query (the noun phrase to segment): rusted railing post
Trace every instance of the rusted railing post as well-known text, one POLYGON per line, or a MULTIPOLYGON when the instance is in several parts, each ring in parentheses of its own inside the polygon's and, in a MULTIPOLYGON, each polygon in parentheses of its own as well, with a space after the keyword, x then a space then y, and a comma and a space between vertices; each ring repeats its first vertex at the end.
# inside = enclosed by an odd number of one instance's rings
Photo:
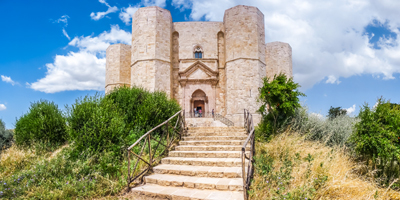
POLYGON ((246 183, 246 179, 248 179, 244 177, 247 177, 245 171, 245 148, 244 151, 242 147, 242 152, 241 156, 242 160, 242 170, 243 186, 244 200, 247 200, 247 196, 246 183))
POLYGON ((166 127, 167 141, 167 147, 169 147, 170 143, 169 136, 168 123, 168 121, 165 126, 166 127))
POLYGON ((149 154, 149 163, 150 167, 149 165, 150 169, 152 166, 152 158, 151 149, 151 145, 150 134, 148 134, 148 140, 149 154))
POLYGON ((127 188, 129 192, 130 186, 130 179, 131 181, 130 172, 130 153, 128 149, 128 181, 127 181, 128 183, 127 188))

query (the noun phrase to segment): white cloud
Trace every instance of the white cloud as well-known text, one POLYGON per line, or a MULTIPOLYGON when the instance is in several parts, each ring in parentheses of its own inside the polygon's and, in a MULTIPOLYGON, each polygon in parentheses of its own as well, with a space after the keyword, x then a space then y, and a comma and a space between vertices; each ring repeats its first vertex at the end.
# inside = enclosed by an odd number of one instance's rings
POLYGON ((62 29, 64 36, 65 36, 69 39, 67 40, 71 40, 71 39, 64 28, 62 29))
POLYGON ((108 7, 107 11, 103 12, 95 12, 97 13, 92 12, 90 15, 91 19, 95 20, 96 21, 102 18, 108 14, 111 13, 117 12, 118 10, 119 9, 115 6, 111 7, 105 0, 99 0, 100 3, 104 4, 108 7))
POLYGON ((69 16, 68 15, 64 15, 62 16, 58 19, 53 22, 56 23, 64 23, 64 26, 67 26, 68 24, 68 20, 69 16))
MULTIPOLYGON (((287 42, 292 46, 293 54, 293 68, 295 81, 300 83, 306 89, 323 80, 327 83, 336 84, 340 83, 339 79, 364 74, 381 75, 383 79, 393 79, 395 73, 400 73, 400 15, 398 11, 400 1, 384 0, 380 1, 370 0, 340 0, 334 1, 302 0, 294 1, 284 0, 280 1, 274 0, 247 0, 246 5, 257 6, 264 14, 264 19, 266 34, 266 42, 279 41, 287 42), (365 34, 365 27, 376 22, 383 24, 398 37, 389 37, 391 36, 382 37, 377 44, 380 49, 376 49, 369 42, 372 34, 365 34)), ((218 1, 212 0, 194 1, 173 0, 172 4, 176 7, 192 8, 190 19, 199 20, 203 17, 207 20, 214 21, 223 21, 224 10, 243 3, 243 1, 235 0, 228 0, 218 1)))
POLYGON ((356 105, 355 104, 351 107, 346 109, 347 110, 347 114, 349 115, 354 113, 356 109, 356 105))
POLYGON ((97 58, 94 54, 87 52, 77 52, 79 53, 70 52, 67 56, 61 55, 56 55, 54 63, 50 63, 46 64, 47 69, 46 76, 36 82, 32 83, 30 87, 35 90, 41 91, 47 93, 51 93, 63 91, 74 90, 101 90, 104 88, 105 66, 105 58, 97 58))
POLYGON ((1 78, 3 82, 9 83, 13 85, 13 86, 17 83, 11 79, 12 78, 7 76, 1 75, 1 78))
POLYGON ((46 64, 47 71, 46 76, 31 84, 27 83, 27 86, 35 90, 50 93, 73 90, 104 90, 105 78, 105 53, 106 49, 110 44, 119 43, 124 43, 129 44, 131 39, 131 33, 123 31, 117 25, 111 26, 111 30, 107 32, 106 31, 97 36, 76 37, 68 44, 79 48, 79 52, 70 52, 66 55, 56 55, 53 63, 46 64))
POLYGON ((313 116, 314 116, 320 119, 324 119, 324 116, 322 114, 318 113, 311 112, 310 115, 313 116))
POLYGON ((330 83, 333 84, 336 83, 338 84, 342 81, 339 81, 339 80, 334 77, 336 76, 330 75, 329 74, 327 81, 326 79, 326 83, 330 83))
POLYGON ((131 6, 130 4, 130 6, 126 8, 122 8, 120 13, 119 16, 122 21, 126 24, 129 25, 131 21, 132 15, 138 10, 140 6, 131 6))
POLYGON ((89 52, 94 53, 104 53, 108 46, 113 43, 121 43, 130 44, 132 38, 131 33, 120 29, 118 25, 114 25, 116 26, 111 26, 111 30, 109 32, 105 32, 101 33, 98 37, 86 36, 76 37, 71 41, 69 43, 70 46, 74 46, 79 48, 80 50, 89 52))
POLYGON ((166 5, 166 0, 142 0, 142 4, 147 7, 148 6, 152 6, 165 7, 166 5))
POLYGON ((6 106, 4 104, 0 104, 0 111, 5 110, 6 110, 6 106))

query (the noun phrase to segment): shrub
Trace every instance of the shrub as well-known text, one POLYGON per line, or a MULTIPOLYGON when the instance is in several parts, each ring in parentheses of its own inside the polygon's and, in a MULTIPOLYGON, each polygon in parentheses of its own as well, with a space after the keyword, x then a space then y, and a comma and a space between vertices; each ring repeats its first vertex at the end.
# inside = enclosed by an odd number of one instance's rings
POLYGON ((309 114, 307 107, 303 107, 296 109, 295 114, 286 121, 284 127, 290 126, 291 130, 298 132, 303 135, 306 135, 306 139, 319 141, 329 146, 342 146, 349 145, 348 141, 351 136, 353 132, 354 126, 359 120, 357 118, 346 116, 348 115, 342 115, 330 120, 320 117, 314 114, 309 114))
POLYGON ((104 98, 98 95, 92 97, 86 96, 85 98, 77 100, 69 109, 68 123, 70 127, 69 133, 71 141, 74 141, 78 152, 84 151, 88 155, 104 152, 109 152, 106 154, 113 154, 115 159, 120 159, 127 147, 135 142, 141 136, 148 131, 166 120, 181 109, 175 100, 169 100, 165 93, 161 92, 156 92, 152 93, 140 88, 132 88, 124 87, 114 90, 104 98))
POLYGON ((151 93, 141 88, 137 88, 121 87, 121 88, 114 90, 104 98, 110 100, 119 108, 123 115, 125 124, 126 124, 124 132, 128 136, 127 140, 130 144, 135 142, 140 136, 166 120, 181 109, 176 100, 170 99, 167 97, 166 93, 158 91, 151 93))
POLYGON ((400 106, 381 99, 378 99, 376 107, 371 109, 366 103, 361 109, 358 117, 359 117, 361 121, 355 125, 356 128, 352 137, 352 140, 355 144, 355 150, 362 158, 362 159, 367 161, 367 164, 371 164, 378 169, 376 175, 378 177, 382 184, 387 184, 394 179, 399 177, 400 145, 400 106))
POLYGON ((270 134, 276 132, 277 128, 281 126, 284 121, 295 113, 296 108, 300 107, 299 96, 306 96, 296 89, 300 87, 298 83, 294 83, 292 78, 287 79, 285 74, 274 75, 274 78, 271 82, 268 77, 263 79, 263 86, 260 90, 260 94, 259 99, 262 104, 258 111, 262 114, 262 119, 261 128, 264 130, 262 131, 270 134))
POLYGON ((126 146, 125 141, 126 134, 123 132, 125 124, 121 113, 114 103, 97 95, 91 97, 87 96, 82 99, 78 99, 75 104, 73 104, 69 111, 68 123, 70 128, 69 131, 70 140, 73 142, 77 152, 79 152, 85 156, 97 154, 102 152, 105 150, 113 151, 117 154, 116 157, 120 157, 121 153, 121 147, 126 146))
POLYGON ((0 152, 5 149, 8 148, 12 145, 13 139, 13 132, 10 130, 6 130, 5 128, 5 124, 0 118, 0 152))
POLYGON ((65 142, 67 136, 65 119, 62 113, 54 102, 50 102, 45 100, 40 100, 40 101, 32 103, 30 108, 28 112, 18 119, 15 126, 15 138, 16 144, 21 145, 25 145, 29 146, 34 143, 39 143, 47 146, 48 147, 53 145, 57 146, 65 142))

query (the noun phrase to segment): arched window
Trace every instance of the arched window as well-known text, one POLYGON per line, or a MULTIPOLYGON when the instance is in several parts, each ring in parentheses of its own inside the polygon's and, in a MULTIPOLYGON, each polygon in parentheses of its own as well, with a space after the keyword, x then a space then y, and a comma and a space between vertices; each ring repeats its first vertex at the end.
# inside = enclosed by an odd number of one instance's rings
POLYGON ((203 51, 201 47, 200 46, 196 46, 194 50, 194 58, 203 58, 203 51))

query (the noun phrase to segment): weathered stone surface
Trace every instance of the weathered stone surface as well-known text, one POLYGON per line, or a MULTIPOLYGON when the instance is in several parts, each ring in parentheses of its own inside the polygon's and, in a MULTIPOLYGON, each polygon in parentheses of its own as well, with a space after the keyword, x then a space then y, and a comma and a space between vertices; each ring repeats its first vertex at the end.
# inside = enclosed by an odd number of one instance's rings
POLYGON ((267 70, 266 75, 271 78, 276 74, 283 73, 287 75, 288 77, 292 77, 293 76, 292 67, 292 50, 291 46, 287 43, 279 42, 272 42, 266 44, 266 62, 265 60, 267 70))
MULTIPOLYGON (((207 136, 184 136, 179 146, 176 147, 174 151, 169 151, 169 157, 163 158, 160 165, 153 167, 153 174, 144 177, 146 185, 133 188, 132 192, 138 197, 145 199, 220 199, 220 198, 229 200, 234 199, 243 199, 243 188, 241 150, 244 140, 248 137, 243 133, 245 128, 239 127, 193 127, 188 129, 188 135, 201 132, 215 134, 207 136), (229 133, 241 134, 238 136, 230 136, 229 133), (219 133, 227 134, 229 136, 219 136, 219 133), (202 145, 204 146, 196 146, 192 144, 202 145), (189 142, 191 145, 184 144, 189 142)), ((247 171, 248 159, 245 162, 245 171, 247 171)), ((249 150, 245 152, 249 155, 249 150)))
POLYGON ((183 109, 187 112, 193 112, 195 108, 201 107, 203 113, 213 111, 234 122, 237 127, 243 123, 243 109, 248 109, 253 115, 255 125, 259 122, 261 117, 256 112, 260 105, 257 101, 258 90, 262 85, 262 78, 282 72, 292 77, 292 51, 289 44, 281 42, 274 42, 265 44, 265 38, 264 15, 257 7, 239 5, 225 11, 223 22, 173 22, 169 11, 155 6, 138 9, 132 17, 132 37, 131 50, 128 52, 129 45, 111 45, 107 51, 106 82, 106 93, 117 87, 123 85, 139 86, 152 91, 164 91, 172 98, 176 99, 183 109), (202 58, 195 58, 195 52, 202 53, 202 58), (200 91, 205 94, 201 98, 195 95, 200 91))
POLYGON ((115 44, 111 45, 107 48, 106 55, 106 69, 105 92, 108 93, 115 88, 126 85, 126 86, 130 86, 131 79, 130 66, 131 46, 123 44, 115 44))

